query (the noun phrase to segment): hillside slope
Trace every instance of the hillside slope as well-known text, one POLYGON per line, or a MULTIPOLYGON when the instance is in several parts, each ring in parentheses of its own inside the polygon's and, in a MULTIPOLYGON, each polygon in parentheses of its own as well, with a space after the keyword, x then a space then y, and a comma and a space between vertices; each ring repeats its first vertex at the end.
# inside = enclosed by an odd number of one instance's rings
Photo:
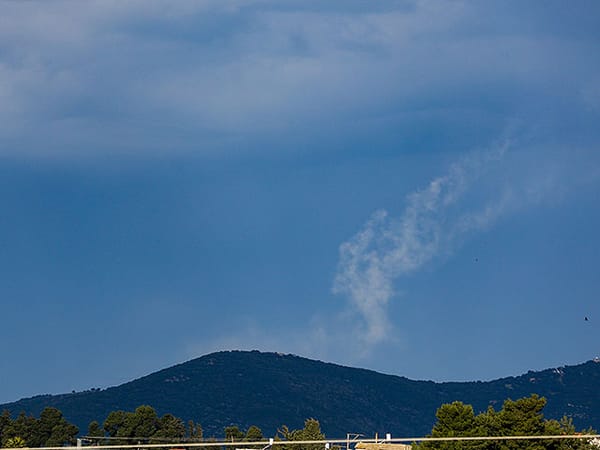
POLYGON ((171 413, 185 420, 192 419, 202 424, 206 435, 220 436, 225 426, 235 424, 243 428, 256 424, 269 436, 284 423, 291 428, 301 428, 306 417, 318 418, 326 435, 330 437, 344 437, 348 431, 367 434, 391 432, 394 436, 423 435, 431 430, 436 409, 443 403, 459 400, 472 404, 477 411, 484 411, 490 404, 499 409, 506 398, 514 399, 536 393, 549 399, 544 415, 549 418, 559 418, 565 415, 571 416, 578 428, 592 426, 600 429, 600 363, 591 362, 486 382, 435 383, 430 381, 420 381, 322 362, 291 355, 271 353, 233 351, 213 353, 160 371, 116 387, 79 393, 37 396, 0 406, 0 410, 8 409, 14 414, 24 411, 37 416, 44 407, 53 406, 61 410, 68 420, 78 425, 83 435, 92 420, 102 421, 113 410, 133 410, 142 403, 153 406, 159 414, 171 413))

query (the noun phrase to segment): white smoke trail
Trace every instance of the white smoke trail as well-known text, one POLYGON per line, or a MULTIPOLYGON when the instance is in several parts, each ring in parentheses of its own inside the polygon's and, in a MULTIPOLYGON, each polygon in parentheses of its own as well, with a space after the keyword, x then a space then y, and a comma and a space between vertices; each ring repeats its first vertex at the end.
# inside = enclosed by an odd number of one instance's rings
POLYGON ((493 150, 467 156, 451 166, 447 174, 431 181, 425 189, 413 193, 407 196, 405 209, 398 218, 390 218, 385 210, 376 211, 357 234, 340 246, 340 255, 337 273, 334 280, 333 292, 347 296, 353 309, 358 312, 364 322, 359 338, 367 347, 390 338, 391 326, 386 314, 387 306, 394 293, 394 282, 397 278, 417 270, 438 256, 446 255, 471 232, 488 227, 503 214, 508 204, 506 195, 486 204, 482 208, 465 212, 456 210, 459 202, 494 161, 500 160, 508 147, 507 143, 493 150))

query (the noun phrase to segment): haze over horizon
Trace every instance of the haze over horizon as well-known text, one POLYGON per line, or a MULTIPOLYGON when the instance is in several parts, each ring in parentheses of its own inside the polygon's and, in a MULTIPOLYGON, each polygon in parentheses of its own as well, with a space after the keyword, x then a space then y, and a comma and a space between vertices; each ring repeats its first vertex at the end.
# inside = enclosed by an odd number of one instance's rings
POLYGON ((39 394, 113 386, 214 351, 236 349, 282 352, 421 380, 450 381, 488 380, 587 361, 600 355, 600 235, 600 28, 600 3, 589 1, 508 2, 419 0, 349 1, 226 1, 92 0, 85 2, 0 2, 0 274, 1 324, 0 404, 39 394))

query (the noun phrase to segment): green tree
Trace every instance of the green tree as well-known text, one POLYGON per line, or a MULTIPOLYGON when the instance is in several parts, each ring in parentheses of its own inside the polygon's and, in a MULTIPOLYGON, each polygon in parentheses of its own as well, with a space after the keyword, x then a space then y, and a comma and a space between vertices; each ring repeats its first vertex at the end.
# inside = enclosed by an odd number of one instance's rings
POLYGON ((2 414, 0 416, 0 446, 3 442, 4 438, 4 431, 10 424, 12 420, 10 414, 9 410, 4 410, 2 414))
MULTIPOLYGON (((159 418, 153 407, 146 405, 140 405, 134 412, 122 411, 113 411, 109 413, 103 424, 103 430, 110 438, 122 438, 110 441, 114 444, 144 442, 158 443, 168 441, 182 441, 186 439, 200 442, 203 438, 203 431, 201 425, 191 420, 187 422, 187 429, 183 420, 171 414, 166 414, 159 418)), ((92 436, 104 436, 98 426, 92 436)))
POLYGON ((231 425, 233 426, 229 426, 225 427, 224 432, 225 436, 225 440, 228 441, 236 442, 244 440, 245 436, 245 433, 239 429, 240 428, 236 425, 231 425))
MULTIPOLYGON (((476 423, 476 418, 472 406, 456 401, 450 404, 444 404, 437 410, 436 415, 437 421, 432 429, 431 437, 461 437, 474 436, 477 430, 476 423)), ((427 449, 456 450, 461 449, 472 448, 472 443, 463 441, 438 442, 433 441, 423 443, 420 448, 427 449)))
POLYGON ((57 408, 45 408, 40 415, 40 417, 33 426, 28 440, 28 445, 32 447, 39 447, 43 446, 52 434, 54 426, 59 424, 63 414, 57 408))
POLYGON ((26 446, 31 447, 57 447, 66 444, 74 445, 76 441, 76 436, 79 431, 77 427, 70 423, 63 417, 62 412, 55 408, 47 407, 41 412, 39 420, 31 416, 27 416, 22 411, 15 420, 11 419, 10 414, 6 410, 0 417, 0 446, 9 447, 22 447, 26 446))
POLYGON ((203 429, 200 423, 196 423, 192 420, 188 420, 187 436, 188 438, 193 441, 202 441, 203 439, 203 429))
POLYGON ((117 437, 120 428, 122 428, 125 422, 125 418, 128 413, 124 411, 119 410, 117 411, 113 411, 109 413, 103 424, 104 431, 108 434, 109 437, 117 437))
POLYGON ((248 429, 245 434, 244 440, 248 442, 254 442, 261 441, 264 439, 263 434, 260 428, 254 425, 253 425, 248 428, 248 429))
POLYGON ((176 417, 171 414, 166 414, 158 420, 158 430, 151 436, 154 438, 181 440, 185 439, 186 430, 184 422, 180 419, 176 417))
MULTIPOLYGON (((431 437, 463 437, 486 436, 531 436, 576 434, 575 428, 570 420, 565 418, 560 421, 544 419, 542 411, 546 404, 546 399, 535 395, 514 401, 510 399, 505 401, 501 410, 497 412, 491 407, 486 411, 475 416, 472 407, 459 402, 442 405, 436 413, 437 421, 432 430, 431 437)), ((590 450, 596 448, 584 440, 556 440, 513 440, 447 441, 426 441, 416 447, 421 450, 430 449, 450 450, 461 449, 494 450, 562 450, 572 449, 583 450, 590 450)), ((593 430, 585 430, 585 434, 593 434, 593 430)))
POLYGON ((146 441, 156 433, 158 429, 159 420, 155 410, 151 406, 145 405, 137 407, 134 413, 125 413, 123 424, 117 431, 117 437, 127 438, 131 441, 146 441))
POLYGON ((95 420, 89 423, 87 434, 90 437, 104 437, 104 432, 97 421, 96 422, 95 420))
POLYGON ((509 399, 505 401, 501 410, 498 415, 499 426, 504 435, 539 435, 543 434, 544 428, 544 418, 542 412, 546 404, 546 399, 535 394, 532 396, 516 400, 516 401, 509 399))
POLYGON ((5 427, 4 432, 4 437, 5 441, 10 438, 19 437, 23 439, 29 446, 34 446, 31 442, 31 438, 35 430, 35 427, 37 423, 36 419, 32 416, 26 416, 24 412, 21 412, 15 420, 11 420, 5 427))
MULTIPOLYGON (((324 440, 325 436, 321 430, 319 421, 313 418, 305 420, 304 429, 290 430, 285 424, 278 430, 278 434, 284 439, 288 441, 301 441, 320 440, 324 440)), ((322 445, 314 444, 295 444, 291 443, 283 446, 283 450, 321 450, 322 445)))
POLYGON ((100 445, 106 442, 104 439, 105 433, 103 429, 98 422, 94 420, 88 426, 87 436, 91 438, 94 445, 100 445))
MULTIPOLYGON (((256 442, 264 440, 263 434, 260 428, 252 424, 246 431, 244 441, 249 442, 256 442)), ((254 446, 250 445, 246 445, 245 448, 254 448, 259 449, 263 447, 263 445, 254 446)))
POLYGON ((76 441, 76 436, 79 431, 77 427, 67 422, 63 416, 62 412, 55 408, 51 407, 47 407, 41 412, 40 417, 32 427, 30 437, 27 444, 32 447, 57 447, 66 444, 74 445, 76 441))
MULTIPOLYGON (((571 418, 563 417, 560 421, 554 420, 546 420, 544 434, 547 435, 572 435, 579 434, 574 425, 571 418)), ((548 448, 582 450, 592 449, 591 448, 598 450, 598 447, 585 440, 579 439, 564 439, 548 442, 552 446, 548 448)), ((581 431, 582 434, 595 434, 595 430, 589 428, 581 431)))
POLYGON ((305 420, 305 425, 300 434, 302 440, 324 440, 325 436, 320 429, 320 425, 319 421, 313 418, 305 420))
MULTIPOLYGON (((546 429, 545 420, 542 412, 546 404, 546 399, 535 394, 528 397, 522 398, 514 401, 508 398, 504 403, 501 410, 497 413, 493 414, 494 420, 489 422, 494 424, 496 431, 495 435, 514 436, 522 435, 527 436, 544 435, 546 429)), ((561 443, 554 443, 547 441, 536 440, 522 441, 503 441, 501 448, 505 449, 524 450, 541 450, 551 448, 563 448, 554 446, 561 443)))

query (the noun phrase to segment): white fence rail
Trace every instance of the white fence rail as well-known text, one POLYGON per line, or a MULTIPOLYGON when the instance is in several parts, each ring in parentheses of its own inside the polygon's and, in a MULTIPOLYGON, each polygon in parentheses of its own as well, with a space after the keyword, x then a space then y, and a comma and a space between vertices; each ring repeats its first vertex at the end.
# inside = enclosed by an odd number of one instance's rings
MULTIPOLYGON (((94 445, 32 448, 24 447, 19 450, 80 450, 84 447, 91 450, 134 449, 139 450, 166 449, 189 449, 214 447, 239 448, 259 447, 266 449, 281 445, 322 445, 324 449, 336 444, 346 445, 349 441, 346 437, 339 439, 295 441, 278 440, 270 439, 266 441, 244 442, 227 441, 213 442, 167 442, 155 444, 130 444, 108 445, 94 445)), ((415 437, 380 439, 361 439, 359 443, 372 444, 380 444, 409 443, 431 441, 492 441, 537 440, 560 440, 567 439, 584 440, 600 442, 600 434, 576 434, 573 435, 514 436, 490 436, 468 437, 415 437)), ((352 440, 351 444, 358 444, 359 442, 352 440)), ((12 449, 0 448, 0 450, 16 450, 12 449)))

